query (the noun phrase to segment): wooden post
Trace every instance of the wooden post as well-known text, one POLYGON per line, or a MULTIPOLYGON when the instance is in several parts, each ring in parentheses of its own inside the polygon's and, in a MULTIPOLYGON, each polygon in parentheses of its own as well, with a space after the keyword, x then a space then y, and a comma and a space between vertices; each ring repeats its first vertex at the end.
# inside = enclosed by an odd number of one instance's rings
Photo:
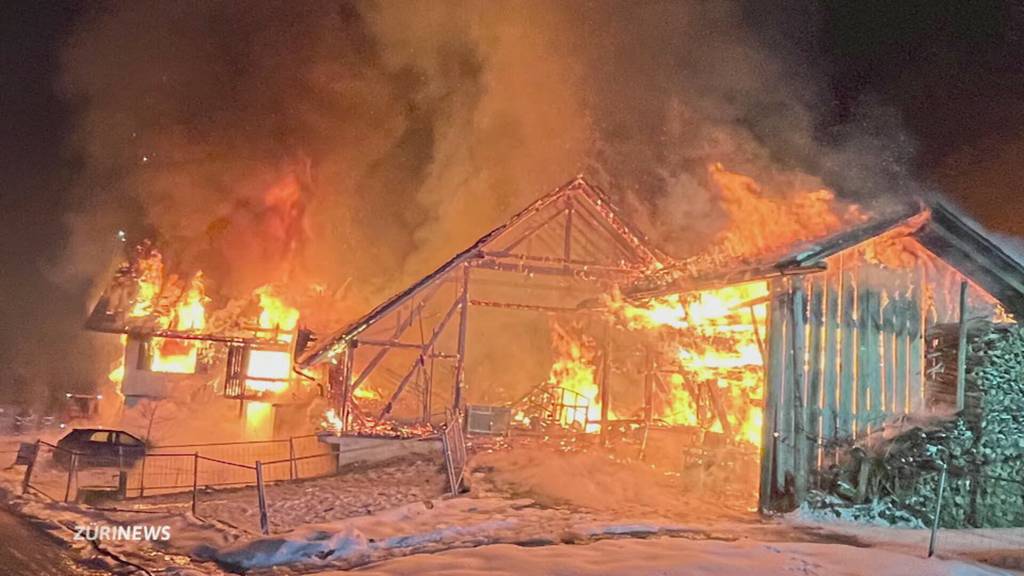
POLYGON ((959 307, 959 323, 957 357, 956 404, 957 412, 965 409, 966 387, 966 372, 967 344, 967 325, 968 321, 967 317, 968 311, 967 305, 968 285, 967 281, 962 281, 960 286, 959 307))
POLYGON ((770 281, 771 295, 767 318, 768 333, 763 400, 763 416, 759 489, 759 510, 764 513, 774 510, 774 497, 778 490, 776 481, 780 455, 779 444, 780 427, 779 422, 779 411, 785 373, 785 365, 784 361, 786 345, 784 341, 786 318, 784 311, 785 293, 782 280, 770 281))
POLYGON ((63 500, 65 503, 69 501, 73 478, 77 471, 78 459, 78 454, 73 452, 72 451, 71 462, 67 477, 65 494, 63 500))
POLYGON ((792 437, 791 435, 792 449, 795 505, 799 505, 803 501, 808 489, 808 470, 809 442, 808 431, 806 427, 807 417, 806 409, 808 401, 805 392, 806 325, 807 317, 804 282, 803 278, 794 278, 791 282, 791 303, 792 327, 791 334, 792 350, 790 356, 790 377, 786 384, 791 385, 792 437))
POLYGON ((337 408, 341 422, 341 429, 339 433, 347 431, 348 427, 351 398, 353 391, 353 381, 354 359, 357 342, 351 341, 346 347, 343 361, 340 404, 337 408))
POLYGON ((564 234, 563 254, 564 262, 564 270, 567 271, 570 269, 570 265, 572 248, 572 238, 573 220, 574 208, 571 196, 566 195, 567 207, 565 211, 566 215, 566 220, 564 234))
POLYGON ((197 515, 198 484, 198 475, 199 453, 195 451, 194 456, 193 474, 192 497, 192 502, 191 509, 193 516, 197 515))
POLYGON ((144 496, 144 484, 146 464, 146 455, 144 452, 143 454, 140 466, 139 487, 139 496, 140 498, 144 496))
POLYGON ((293 438, 289 436, 288 440, 289 450, 289 476, 292 481, 296 478, 296 466, 294 445, 293 438))
POLYGON ((38 457, 41 441, 37 439, 35 443, 34 453, 28 463, 27 463, 25 472, 22 483, 22 494, 27 493, 36 461, 38 457))
POLYGON ((458 411, 461 407, 464 384, 466 344, 466 336, 468 316, 469 300, 468 296, 470 269, 468 265, 462 265, 462 284, 460 296, 460 314, 457 347, 457 356, 452 407, 453 411, 458 411))
POLYGON ((600 426, 601 444, 605 447, 608 442, 608 420, 610 397, 609 375, 610 365, 610 357, 612 348, 611 343, 611 333, 610 324, 606 323, 605 326, 602 348, 602 362, 600 370, 599 387, 601 428, 600 426))
POLYGON ((264 535, 269 535, 269 523, 266 499, 262 465, 261 461, 257 460, 255 466, 259 512, 259 520, 261 533, 264 535))
POLYGON ((657 368, 654 353, 652 348, 649 344, 644 346, 646 354, 643 395, 643 418, 645 426, 649 426, 653 417, 653 387, 654 375, 657 368))

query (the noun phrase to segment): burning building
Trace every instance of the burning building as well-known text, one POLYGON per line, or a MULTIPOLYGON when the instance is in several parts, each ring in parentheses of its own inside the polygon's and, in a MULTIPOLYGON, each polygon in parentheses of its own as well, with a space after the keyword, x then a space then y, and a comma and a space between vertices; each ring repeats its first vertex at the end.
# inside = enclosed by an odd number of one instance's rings
POLYGON ((640 457, 658 434, 671 434, 679 450, 715 448, 755 463, 761 510, 788 508, 801 501, 817 474, 839 458, 840 447, 879 429, 903 413, 962 407, 962 381, 954 400, 934 387, 930 332, 937 326, 982 316, 1001 323, 1024 311, 1024 268, 971 225, 941 204, 924 202, 894 214, 876 216, 837 201, 828 191, 812 191, 789 203, 760 198, 754 183, 715 165, 711 172, 735 221, 702 256, 676 261, 658 250, 620 215, 601 191, 580 177, 544 196, 432 272, 360 318, 298 353, 299 368, 319 371, 333 408, 326 421, 340 433, 371 433, 385 421, 407 426, 437 423, 469 409, 470 417, 503 412, 523 431, 591 435, 607 445, 637 438, 640 457))
POLYGON ((108 376, 129 408, 143 400, 158 400, 175 397, 207 402, 214 400, 235 402, 244 427, 244 437, 268 437, 281 425, 290 406, 307 402, 310 396, 308 386, 292 369, 294 347, 299 339, 298 310, 286 304, 270 285, 259 288, 248 299, 230 302, 218 310, 210 310, 210 299, 206 296, 203 275, 198 271, 189 279, 166 273, 161 252, 145 242, 121 266, 95 306, 86 323, 89 330, 122 335, 123 353, 108 376))

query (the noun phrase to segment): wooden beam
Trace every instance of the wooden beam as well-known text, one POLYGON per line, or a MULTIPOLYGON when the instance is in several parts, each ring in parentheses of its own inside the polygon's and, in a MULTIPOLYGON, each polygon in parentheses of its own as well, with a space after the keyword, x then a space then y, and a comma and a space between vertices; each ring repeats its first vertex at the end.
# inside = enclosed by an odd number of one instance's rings
POLYGON ((394 403, 405 389, 412 378, 419 370, 423 368, 424 358, 433 351, 433 347, 437 340, 457 311, 463 307, 461 300, 454 302, 442 319, 435 327, 429 340, 422 348, 421 353, 414 361, 412 365, 399 384, 395 391, 384 406, 378 416, 378 420, 382 419, 390 413, 394 406, 394 403))
POLYGON ((452 406, 452 410, 457 412, 461 407, 464 384, 466 349, 466 337, 468 325, 469 293, 470 267, 465 264, 462 268, 462 285, 459 297, 460 301, 460 314, 457 344, 457 357, 452 406))

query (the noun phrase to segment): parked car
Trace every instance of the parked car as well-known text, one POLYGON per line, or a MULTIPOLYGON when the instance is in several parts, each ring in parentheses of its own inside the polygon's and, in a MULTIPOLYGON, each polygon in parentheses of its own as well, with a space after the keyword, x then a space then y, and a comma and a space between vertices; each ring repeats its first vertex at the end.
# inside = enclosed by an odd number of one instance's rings
POLYGON ((87 428, 85 429, 74 429, 58 441, 53 457, 56 463, 65 468, 70 467, 73 455, 78 455, 77 467, 81 468, 94 467, 130 467, 145 455, 146 445, 142 440, 131 434, 123 431, 97 428, 87 428))

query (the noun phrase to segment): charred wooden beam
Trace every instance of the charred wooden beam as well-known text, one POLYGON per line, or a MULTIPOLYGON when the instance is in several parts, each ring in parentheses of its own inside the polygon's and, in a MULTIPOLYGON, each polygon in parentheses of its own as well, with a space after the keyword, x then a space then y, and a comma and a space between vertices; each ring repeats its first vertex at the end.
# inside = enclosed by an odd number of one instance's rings
POLYGON ((466 350, 466 337, 468 325, 470 266, 462 266, 462 285, 459 297, 460 307, 460 314, 457 344, 457 360, 453 395, 452 409, 457 412, 461 408, 461 404, 464 385, 466 350))
POLYGON ((399 384, 395 391, 384 406, 377 418, 382 419, 388 415, 394 407, 394 403, 405 389, 413 377, 423 366, 424 358, 432 352, 433 347, 437 340, 457 311, 464 307, 461 299, 453 303, 442 319, 435 327, 430 338, 423 346, 420 354, 413 363, 399 384))
POLYGON ((486 307, 522 311, 546 313, 569 314, 607 314, 607 311, 584 308, 579 308, 552 306, 506 302, 500 302, 485 300, 470 300, 468 305, 476 307, 486 307))

